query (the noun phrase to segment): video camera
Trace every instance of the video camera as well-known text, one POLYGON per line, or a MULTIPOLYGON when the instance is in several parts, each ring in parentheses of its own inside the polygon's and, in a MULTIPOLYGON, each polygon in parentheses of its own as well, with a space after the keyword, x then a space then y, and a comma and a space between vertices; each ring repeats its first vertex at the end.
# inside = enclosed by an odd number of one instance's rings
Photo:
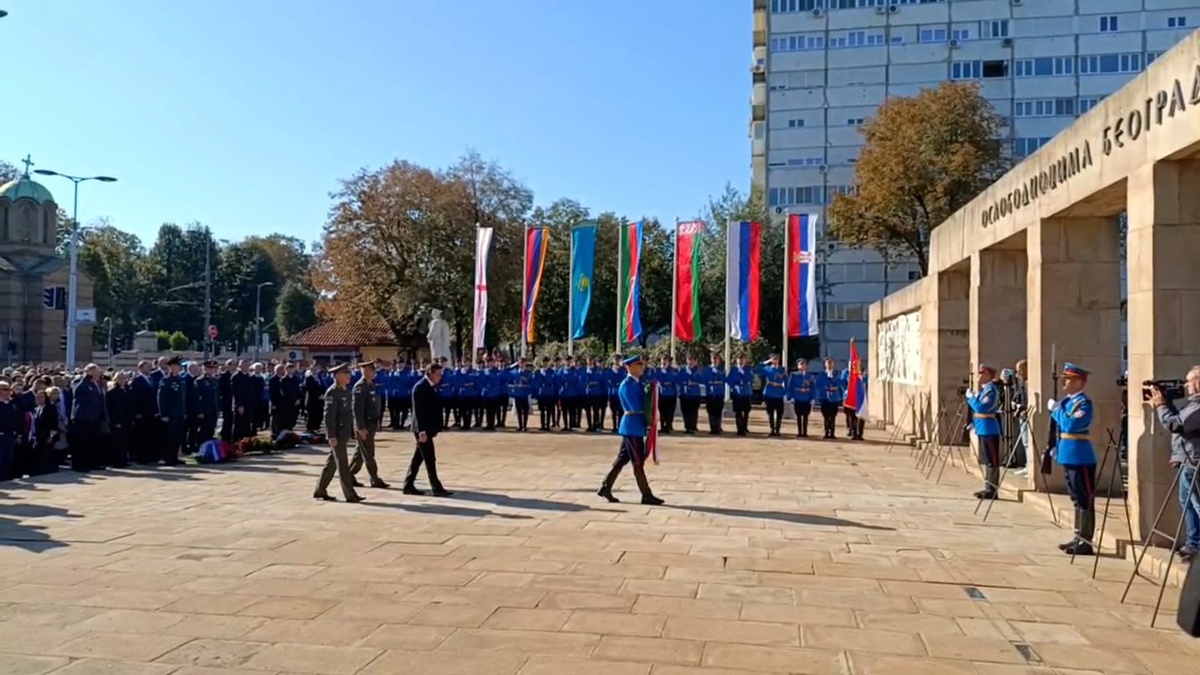
POLYGON ((1160 390, 1167 401, 1174 401, 1187 397, 1184 380, 1176 379, 1170 380, 1145 380, 1142 384, 1142 401, 1149 401, 1155 389, 1160 390))

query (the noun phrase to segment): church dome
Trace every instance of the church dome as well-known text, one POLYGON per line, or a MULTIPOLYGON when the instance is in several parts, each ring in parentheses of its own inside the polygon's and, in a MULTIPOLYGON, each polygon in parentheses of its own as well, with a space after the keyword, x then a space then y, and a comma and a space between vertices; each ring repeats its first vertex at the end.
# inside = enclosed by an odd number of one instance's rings
POLYGON ((40 205, 53 204, 57 203, 49 190, 26 175, 18 177, 14 180, 0 186, 0 199, 7 199, 13 202, 23 199, 31 199, 40 205))

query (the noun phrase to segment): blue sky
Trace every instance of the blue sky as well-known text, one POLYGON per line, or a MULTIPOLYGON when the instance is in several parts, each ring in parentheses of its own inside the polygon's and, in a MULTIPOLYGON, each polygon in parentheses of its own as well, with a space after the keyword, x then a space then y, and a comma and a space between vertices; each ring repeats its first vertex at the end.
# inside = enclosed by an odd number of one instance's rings
MULTIPOLYGON (((447 166, 470 147, 505 165, 532 188, 539 204, 569 196, 594 209, 669 219, 694 215, 729 182, 742 189, 749 183, 750 6, 748 2, 631 0, 346 0, 342 2, 235 0, 0 0, 0 42, 6 55, 0 121, 0 157, 13 163, 30 153, 36 166, 79 175, 106 174, 120 178, 116 184, 87 184, 81 188, 80 220, 106 216, 149 243, 161 222, 203 222, 222 239, 282 231, 313 241, 318 237, 339 178, 401 158, 431 166, 447 166)), ((66 181, 43 179, 69 209, 70 191, 66 181)))

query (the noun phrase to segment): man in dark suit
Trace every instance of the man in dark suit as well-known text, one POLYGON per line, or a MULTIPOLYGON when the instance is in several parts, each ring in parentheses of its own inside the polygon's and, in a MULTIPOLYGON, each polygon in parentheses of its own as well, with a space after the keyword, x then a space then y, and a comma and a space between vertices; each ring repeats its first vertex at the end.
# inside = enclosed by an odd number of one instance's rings
POLYGON ((444 488, 437 475, 436 462, 435 438, 442 428, 443 419, 437 385, 443 376, 441 364, 435 363, 430 365, 425 377, 421 379, 413 389, 412 398, 412 430, 416 439, 416 447, 403 486, 403 494, 420 495, 425 493, 415 487, 415 481, 421 465, 425 464, 433 496, 446 497, 452 494, 444 488))

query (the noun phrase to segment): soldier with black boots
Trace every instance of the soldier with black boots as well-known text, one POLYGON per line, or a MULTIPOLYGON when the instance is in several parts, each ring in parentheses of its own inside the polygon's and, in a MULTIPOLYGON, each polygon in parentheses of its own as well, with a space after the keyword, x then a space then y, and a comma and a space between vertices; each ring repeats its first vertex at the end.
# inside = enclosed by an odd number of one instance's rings
POLYGON ((710 366, 704 369, 705 386, 704 397, 710 435, 720 435, 723 431, 722 427, 727 373, 721 356, 712 353, 710 366))
POLYGON ((748 424, 752 403, 754 373, 752 368, 748 365, 746 355, 739 355, 736 360, 736 365, 731 368, 726 380, 730 390, 731 404, 735 420, 736 436, 748 436, 748 424))
POLYGON ((998 417, 1001 407, 1001 393, 995 381, 996 375, 995 369, 989 366, 981 365, 978 370, 977 391, 968 389, 965 394, 967 403, 972 413, 972 424, 979 443, 979 462, 986 470, 986 478, 984 488, 974 494, 977 499, 996 499, 998 495, 1000 468, 1000 426, 998 417))
MULTIPOLYGON (((353 386, 352 397, 356 444, 356 450, 349 468, 352 478, 366 465, 371 487, 375 488, 386 489, 390 486, 380 478, 376 461, 375 444, 376 433, 382 421, 382 404, 375 380, 376 370, 373 361, 357 364, 362 376, 353 386)), ((355 487, 362 487, 356 479, 352 479, 355 487)))
POLYGON ((1075 507, 1075 538, 1058 546, 1069 555, 1094 555, 1092 542, 1095 525, 1095 512, 1094 505, 1096 478, 1096 455, 1090 439, 1090 427, 1093 420, 1093 408, 1091 400, 1084 391, 1090 371, 1066 361, 1062 373, 1064 398, 1060 401, 1049 400, 1047 406, 1059 431, 1056 447, 1057 461, 1064 469, 1068 492, 1075 507))
POLYGON ((334 378, 334 384, 326 391, 324 417, 330 448, 330 452, 313 495, 314 500, 337 501, 326 491, 336 472, 346 503, 355 503, 365 500, 355 492, 347 452, 347 447, 354 427, 352 399, 348 386, 350 379, 350 370, 347 363, 333 367, 330 371, 334 378))
POLYGON ((179 357, 172 357, 167 363, 169 372, 160 382, 157 394, 158 409, 163 431, 163 441, 160 452, 160 457, 166 465, 173 466, 181 463, 180 454, 185 443, 187 411, 186 385, 180 375, 181 361, 179 357))

